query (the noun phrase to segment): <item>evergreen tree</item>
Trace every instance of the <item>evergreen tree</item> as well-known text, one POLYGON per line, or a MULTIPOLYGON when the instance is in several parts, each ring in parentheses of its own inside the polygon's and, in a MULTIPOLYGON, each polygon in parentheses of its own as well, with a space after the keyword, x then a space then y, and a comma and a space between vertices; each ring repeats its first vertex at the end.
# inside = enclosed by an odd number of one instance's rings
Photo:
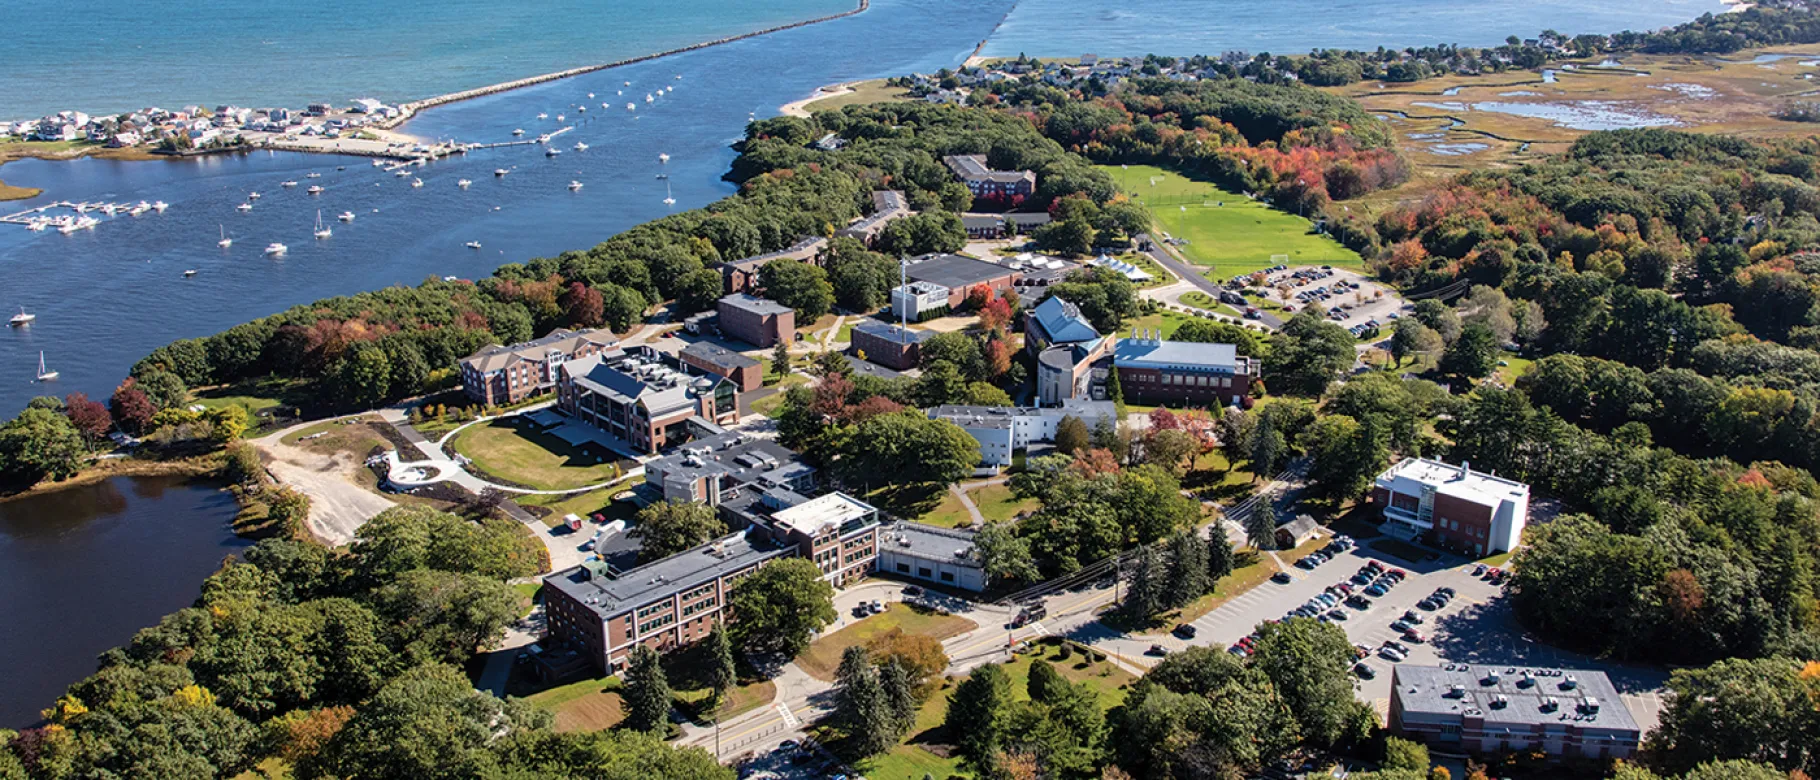
POLYGON ((1152 617, 1162 610, 1167 602, 1164 592, 1166 573, 1153 547, 1144 546, 1139 548, 1128 586, 1125 605, 1129 614, 1142 618, 1152 617))
POLYGON ((772 356, 772 369, 777 378, 781 380, 789 375, 791 371, 792 360, 789 350, 789 341, 780 338, 774 348, 772 356))
POLYGON ((1108 399, 1114 403, 1120 416, 1125 415, 1125 401, 1118 372, 1115 368, 1109 371, 1105 385, 1105 390, 1108 399))
POLYGON ((1185 530, 1177 533, 1170 541, 1171 558, 1167 588, 1167 604, 1173 607, 1184 607, 1212 589, 1208 574, 1209 551, 1207 543, 1196 531, 1185 530))
POLYGON ((878 667, 880 684, 883 690, 885 706, 891 722, 890 726, 896 740, 900 740, 914 725, 919 702, 911 672, 895 658, 878 667))
POLYGON ((1039 659, 1032 662, 1027 682, 1027 693, 1031 701, 1041 704, 1046 704, 1053 700, 1056 696, 1065 691, 1068 684, 1049 662, 1039 659))
POLYGON ((724 625, 717 621, 705 642, 709 665, 705 675, 714 696, 713 706, 717 709, 723 701, 727 691, 733 688, 737 682, 737 673, 730 639, 724 625))
POLYGON ((1276 430, 1268 415, 1261 415, 1253 436, 1250 457, 1250 468, 1255 479, 1269 480, 1283 460, 1286 443, 1283 435, 1276 430))
POLYGON ((1277 516, 1272 497, 1265 495, 1259 497, 1245 525, 1248 542, 1257 550, 1266 551, 1275 549, 1275 532, 1277 525, 1277 516))
POLYGON ((671 691, 658 652, 641 644, 631 654, 625 675, 624 696, 627 712, 625 723, 629 729, 644 732, 659 731, 667 727, 671 698, 671 691))
POLYGON ((1212 529, 1207 543, 1208 551, 1208 566, 1209 590, 1213 590, 1221 579, 1230 574, 1234 567, 1234 550, 1221 525, 1217 524, 1212 529))
POLYGON ((854 646, 846 649, 836 676, 835 705, 835 721, 848 735, 849 743, 858 754, 868 756, 878 754, 897 743, 899 735, 894 727, 897 719, 888 702, 877 667, 872 664, 864 647, 854 646))
POLYGON ((986 664, 973 671, 950 695, 945 722, 946 729, 951 734, 960 753, 978 768, 990 767, 1002 745, 1004 730, 1013 703, 1010 679, 1000 664, 986 664))

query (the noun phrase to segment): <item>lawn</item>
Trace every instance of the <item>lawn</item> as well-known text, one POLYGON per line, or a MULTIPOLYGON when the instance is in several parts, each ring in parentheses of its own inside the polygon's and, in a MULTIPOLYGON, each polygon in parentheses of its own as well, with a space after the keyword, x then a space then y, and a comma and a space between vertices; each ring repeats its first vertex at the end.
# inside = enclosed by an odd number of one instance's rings
POLYGON ((779 407, 783 404, 787 390, 792 387, 806 384, 810 381, 807 376, 800 374, 791 374, 780 382, 775 382, 770 378, 772 374, 767 374, 766 385, 772 387, 776 392, 752 402, 749 409, 753 413, 773 417, 779 407))
POLYGON ((1209 310, 1235 317, 1243 317, 1242 313, 1227 304, 1219 302, 1203 292, 1195 291, 1183 294, 1180 298, 1181 304, 1209 310))
POLYGON ((299 406, 306 399, 301 391, 308 384, 293 380, 271 377, 267 377, 234 384, 197 390, 192 394, 196 403, 211 409, 235 405, 243 406, 252 414, 284 405, 299 406))
POLYGON ((1168 311, 1162 311, 1158 313, 1147 315, 1127 321, 1119 329, 1121 334, 1128 334, 1134 329, 1146 330, 1160 329, 1162 337, 1166 339, 1170 336, 1183 324, 1198 318, 1184 314, 1168 311))
POLYGON ((1100 166, 1122 188, 1148 207, 1160 229, 1189 243, 1178 248, 1192 263, 1213 268, 1213 277, 1224 278, 1269 267, 1273 255, 1288 255, 1288 264, 1329 264, 1344 267, 1362 267, 1362 258, 1332 239, 1312 232, 1312 223, 1302 217, 1279 210, 1208 183, 1188 179, 1176 173, 1152 166, 1100 166))
POLYGON ((609 520, 625 518, 629 519, 636 510, 629 502, 612 502, 613 496, 634 486, 632 480, 622 480, 604 488, 568 495, 549 495, 529 494, 516 496, 513 500, 522 505, 535 505, 549 508, 552 512, 544 518, 546 525, 553 527, 567 514, 574 514, 586 517, 597 512, 607 515, 609 520))
POLYGON ((535 489, 566 490, 607 482, 621 476, 621 465, 613 454, 589 446, 575 447, 552 435, 534 430, 527 421, 512 417, 474 425, 460 432, 453 441, 453 449, 472 460, 477 467, 488 474, 535 489))
POLYGON ((878 102, 896 102, 909 100, 907 92, 900 88, 890 86, 882 79, 859 82, 851 85, 852 92, 819 99, 805 105, 804 109, 811 112, 830 110, 837 110, 848 105, 861 105, 878 102))
POLYGON ((963 617, 939 614, 931 610, 896 602, 887 605, 885 613, 866 618, 814 641, 795 661, 803 670, 818 679, 831 682, 847 647, 862 646, 875 637, 896 629, 908 634, 924 635, 943 640, 977 628, 978 623, 963 617))
POLYGON ((1501 353, 1500 359, 1507 364, 1498 367, 1494 373, 1495 381, 1504 386, 1508 387, 1513 386, 1517 379, 1530 371, 1534 363, 1532 359, 1519 357, 1512 353, 1501 353))
POLYGON ((1002 483, 969 490, 968 495, 986 520, 990 522, 1008 521, 1020 513, 1037 509, 1042 503, 1036 499, 1020 499, 1013 495, 1008 485, 1002 483))
POLYGON ((1102 708, 1109 709, 1124 702, 1124 688, 1136 680, 1135 676, 1108 661, 1092 662, 1077 647, 1072 648, 1068 658, 1061 658, 1062 643, 1035 643, 1033 652, 1018 655, 1011 661, 1003 665, 1012 683, 1014 700, 1028 700, 1027 690, 1029 670, 1035 660, 1040 658, 1051 663, 1060 674, 1071 683, 1089 683, 1098 695, 1102 708))
POLYGON ((552 688, 524 697, 534 707, 553 713, 554 719, 554 730, 558 732, 599 730, 613 727, 625 717, 620 691, 621 681, 616 677, 590 679, 552 688))
POLYGON ((971 524, 971 516, 953 492, 944 490, 940 502, 931 511, 916 520, 925 524, 951 528, 971 524))

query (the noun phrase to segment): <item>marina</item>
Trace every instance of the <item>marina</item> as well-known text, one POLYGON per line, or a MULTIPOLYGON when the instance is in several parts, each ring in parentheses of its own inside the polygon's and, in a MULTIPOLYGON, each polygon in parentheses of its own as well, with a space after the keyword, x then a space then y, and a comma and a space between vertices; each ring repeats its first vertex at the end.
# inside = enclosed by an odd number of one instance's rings
POLYGON ((149 212, 163 213, 169 206, 162 201, 151 203, 141 201, 137 203, 125 203, 98 201, 58 201, 4 216, 0 216, 0 223, 19 225, 33 232, 55 229, 65 234, 93 227, 101 222, 87 213, 96 212, 111 217, 123 214, 137 217, 149 212), (74 213, 58 214, 52 213, 64 210, 74 213))

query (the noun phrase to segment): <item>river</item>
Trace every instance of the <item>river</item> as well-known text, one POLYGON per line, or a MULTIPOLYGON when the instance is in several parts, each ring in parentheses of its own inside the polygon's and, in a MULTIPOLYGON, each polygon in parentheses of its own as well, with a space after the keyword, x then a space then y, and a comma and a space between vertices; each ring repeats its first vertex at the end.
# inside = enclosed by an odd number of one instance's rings
POLYGON ((94 672, 96 655, 129 640, 135 631, 195 601, 198 583, 226 557, 247 545, 230 531, 237 504, 228 492, 178 477, 121 477, 91 484, 0 502, 0 627, 0 667, 7 669, 0 691, 0 729, 31 725, 68 684, 94 672))

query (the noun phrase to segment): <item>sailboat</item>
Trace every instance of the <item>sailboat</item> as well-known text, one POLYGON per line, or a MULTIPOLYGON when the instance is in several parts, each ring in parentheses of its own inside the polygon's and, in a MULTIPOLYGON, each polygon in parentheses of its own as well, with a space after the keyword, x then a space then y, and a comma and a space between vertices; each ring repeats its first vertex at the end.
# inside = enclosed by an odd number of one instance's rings
POLYGON ((27 313, 21 305, 19 313, 11 317, 9 321, 10 325, 15 327, 27 325, 36 319, 36 315, 27 313))
POLYGON ((218 247, 225 248, 231 247, 232 239, 226 236, 224 226, 218 226, 220 229, 220 239, 218 242, 218 247))
POLYGON ((323 224, 321 210, 319 209, 317 215, 316 225, 314 233, 315 238, 320 239, 328 238, 332 236, 332 230, 323 224))
POLYGON ((660 153, 659 157, 660 163, 666 163, 670 160, 670 156, 666 153, 660 153))
POLYGON ((671 191, 670 182, 666 179, 666 197, 663 202, 667 205, 674 205, 676 202, 671 191))
POLYGON ((572 180, 568 185, 569 191, 579 191, 584 186, 583 183, 577 180, 572 180))
POLYGON ((40 357, 40 364, 37 375, 37 380, 42 382, 54 380, 58 378, 60 372, 47 370, 44 354, 41 350, 40 357))

